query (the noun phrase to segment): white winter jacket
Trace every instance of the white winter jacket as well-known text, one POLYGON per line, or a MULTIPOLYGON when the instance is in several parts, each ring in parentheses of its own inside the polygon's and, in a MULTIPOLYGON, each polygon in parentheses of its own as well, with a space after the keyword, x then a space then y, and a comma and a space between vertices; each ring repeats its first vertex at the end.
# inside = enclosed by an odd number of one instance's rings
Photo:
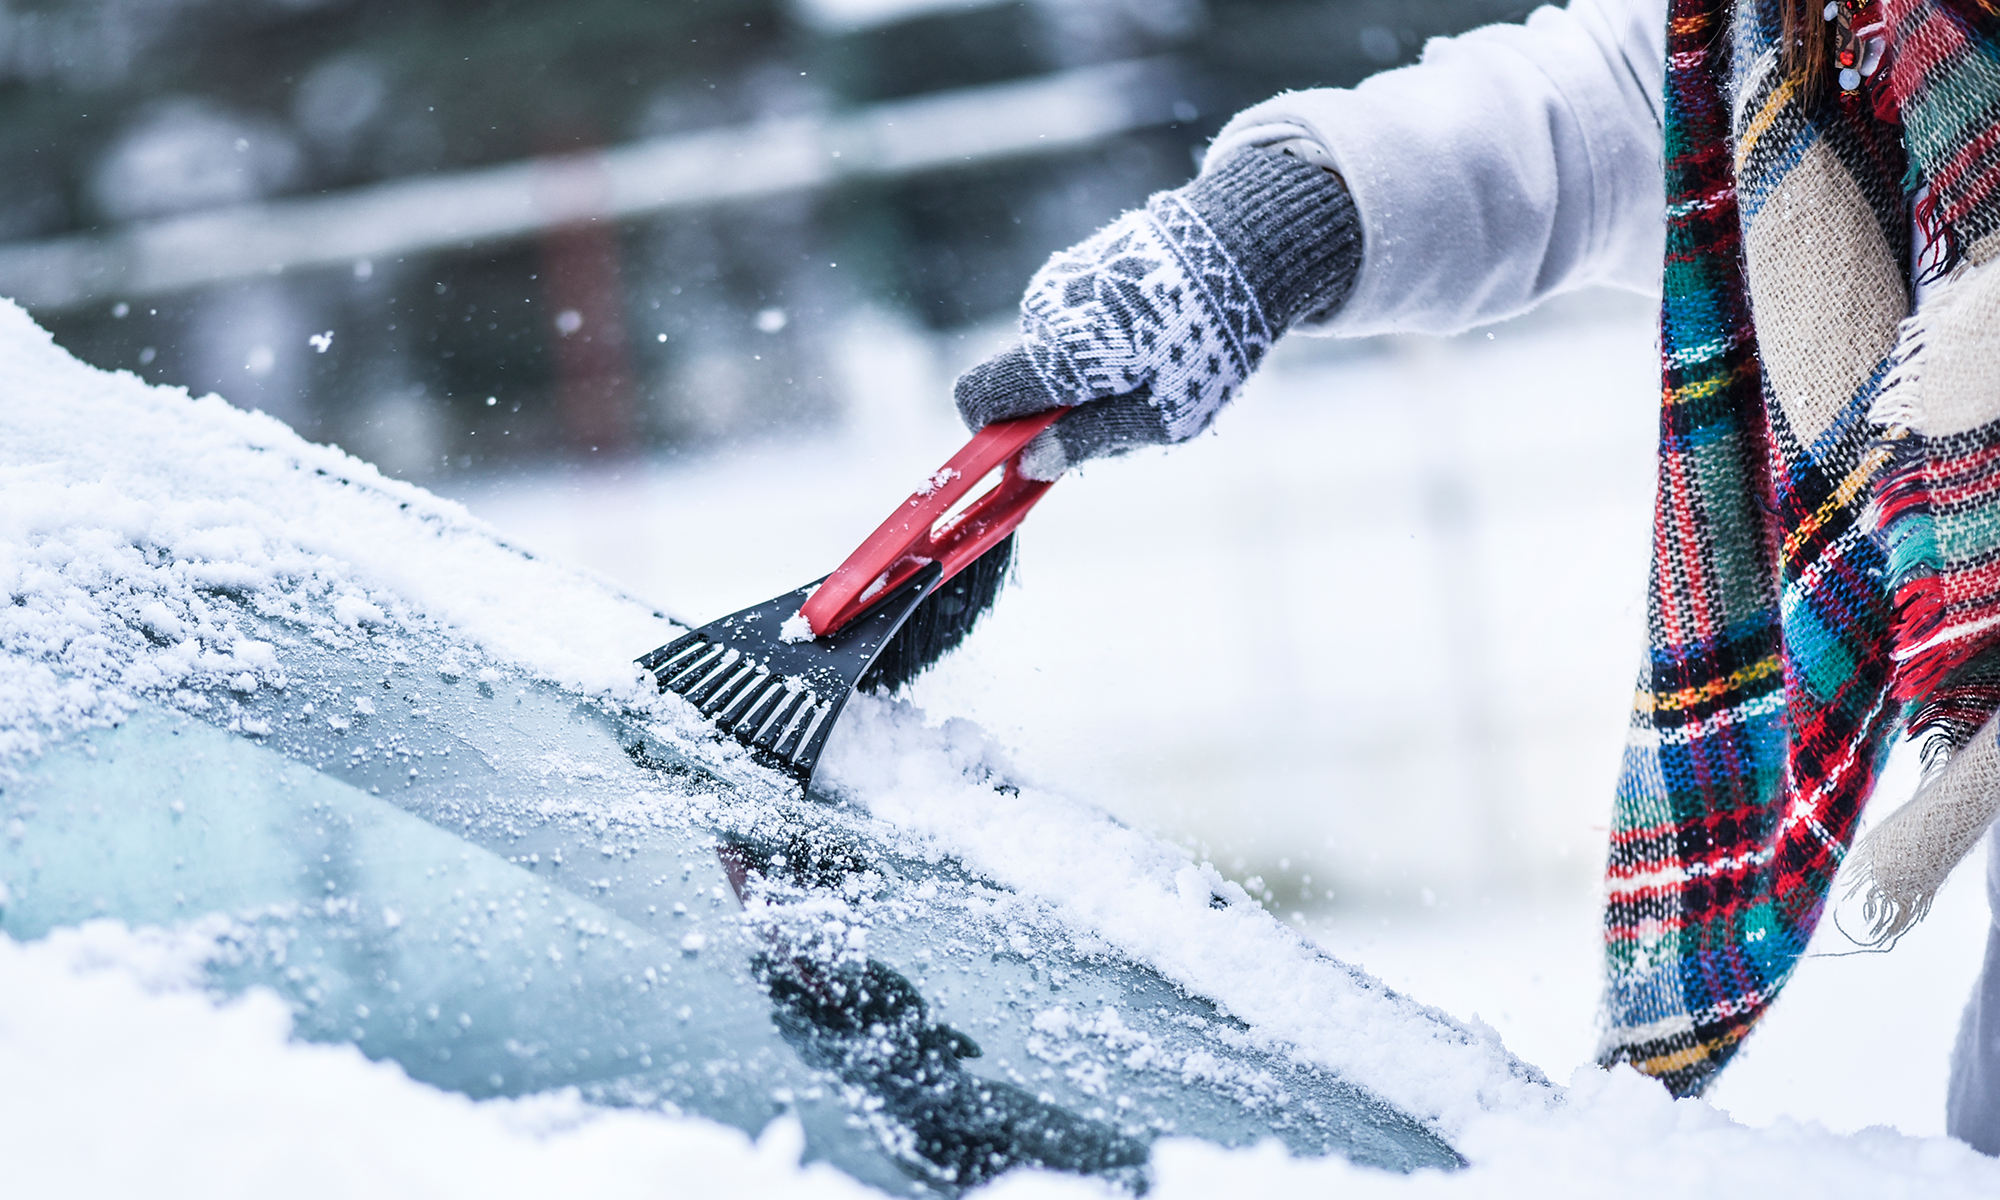
POLYGON ((1319 145, 1351 190, 1363 228, 1364 258, 1354 289, 1335 316, 1306 331, 1350 336, 1396 331, 1446 333, 1519 314, 1551 295, 1593 284, 1658 293, 1663 255, 1662 93, 1666 0, 1572 0, 1566 8, 1540 8, 1522 25, 1491 26, 1428 43, 1418 64, 1374 76, 1355 88, 1285 93, 1240 113, 1219 134, 1208 160, 1219 163, 1230 149, 1302 138, 1319 145))

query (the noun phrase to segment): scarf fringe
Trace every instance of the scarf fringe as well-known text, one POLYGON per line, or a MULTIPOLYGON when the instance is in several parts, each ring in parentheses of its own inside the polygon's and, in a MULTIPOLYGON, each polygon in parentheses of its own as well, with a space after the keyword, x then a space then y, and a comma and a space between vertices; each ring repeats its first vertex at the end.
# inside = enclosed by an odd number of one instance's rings
MULTIPOLYGON (((1913 282, 1921 284, 1934 284, 1947 278, 1964 260, 1964 247, 1955 225, 1945 220, 1941 204, 1935 192, 1927 187, 1922 187, 1913 194, 1911 203, 1912 223, 1922 244, 1932 248, 1928 262, 1922 265, 1913 282)), ((1914 176, 1918 166, 1913 162, 1910 168, 1914 176)))
POLYGON ((1868 418, 1872 424, 1907 431, 1922 426, 1924 412, 1923 399, 1924 362, 1932 331, 1925 311, 1921 309, 1899 323, 1896 340, 1877 396, 1870 408, 1868 418))
MULTIPOLYGON (((1954 264, 1916 313, 1899 324, 1897 340, 1868 419, 1883 428, 1876 446, 1885 453, 1865 520, 1884 549, 1892 604, 1895 670, 1890 694, 1908 707, 1908 731, 1924 737, 1925 778, 1912 798, 1856 842, 1843 867, 1844 898, 1860 904, 1865 946, 1890 947, 1927 915, 1942 885, 2000 812, 2000 627, 1993 619, 1954 618, 1947 589, 1952 568, 1940 539, 1941 518, 1936 493, 1952 452, 1928 436, 1934 418, 1926 398, 1927 366, 1941 335, 1940 324, 1977 272, 1954 264)), ((1918 219, 1936 221, 1936 209, 1928 195, 1918 206, 1918 219)))
POLYGON ((1948 586, 1952 568, 1940 540, 1938 446, 1927 434, 1932 418, 1926 395, 1929 362, 1940 334, 1937 323, 1975 276, 1972 269, 1959 269, 1927 298, 1919 311, 1899 324, 1897 338, 1868 419, 1882 428, 1875 447, 1882 456, 1864 521, 1884 550, 1892 609, 1895 669, 1891 695, 1903 704, 1916 706, 1909 725, 1912 734, 1945 731, 1950 747, 1962 745, 2000 702, 2000 680, 1967 683, 1964 670, 2000 639, 2000 617, 1968 620, 1962 610, 1954 618, 1948 586))
POLYGON ((1965 746, 1925 779, 1912 799, 1863 836, 1848 855, 1843 868, 1844 896, 1850 903, 1859 897, 1866 934, 1854 940, 1870 947, 1890 947, 1928 914, 1942 885, 2000 814, 2000 715, 1989 717, 1965 746))
MULTIPOLYGON (((1884 429, 1876 445, 1886 456, 1875 477, 1873 495, 1863 519, 1885 550, 1891 590, 1893 644, 1899 648, 1925 648, 1946 628, 1947 606, 1942 577, 1943 560, 1930 498, 1931 484, 1924 438, 1919 433, 1925 421, 1924 378, 1932 331, 1925 309, 1899 323, 1897 340, 1867 420, 1884 429)), ((1904 703, 1936 694, 1937 686, 1956 664, 1949 653, 1919 651, 1906 658, 1899 656, 1892 694, 1904 703)))

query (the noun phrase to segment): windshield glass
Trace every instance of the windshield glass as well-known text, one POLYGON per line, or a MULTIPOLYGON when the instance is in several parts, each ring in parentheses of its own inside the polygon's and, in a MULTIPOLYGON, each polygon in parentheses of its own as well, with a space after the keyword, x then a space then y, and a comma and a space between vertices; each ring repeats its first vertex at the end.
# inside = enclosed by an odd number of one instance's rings
POLYGON ((799 796, 758 773, 695 760, 634 714, 527 680, 446 639, 380 631, 340 647, 224 599, 243 629, 275 648, 275 670, 181 695, 177 708, 148 702, 120 725, 75 736, 23 765, 1 794, 14 823, 0 847, 5 932, 24 939, 95 916, 173 926, 216 912, 230 919, 209 972, 216 988, 272 987, 290 1003, 303 1037, 351 1043, 424 1081, 480 1098, 575 1085, 591 1101, 700 1114, 753 1132, 788 1110, 806 1127, 809 1153, 883 1187, 962 1187, 1024 1163, 1140 1181, 1151 1139, 1178 1132, 1238 1145, 1276 1136, 1297 1154, 1335 1153, 1388 1169, 1456 1165, 1458 1155, 1423 1126, 1336 1076, 1253 1048, 1241 1025, 1101 944, 1084 945, 1052 912, 941 857, 921 858, 886 845, 865 816, 838 802, 799 796))

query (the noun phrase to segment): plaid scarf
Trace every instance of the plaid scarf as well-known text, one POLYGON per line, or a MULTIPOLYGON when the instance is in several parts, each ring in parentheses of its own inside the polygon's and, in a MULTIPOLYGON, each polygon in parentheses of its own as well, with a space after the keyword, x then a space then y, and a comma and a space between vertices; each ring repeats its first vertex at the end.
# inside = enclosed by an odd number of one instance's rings
POLYGON ((1670 0, 1665 99, 1667 238, 1661 330, 1663 381, 1649 637, 1612 824, 1605 923, 1608 975, 1602 1063, 1630 1062, 1680 1095, 1695 1094, 1726 1064, 1792 972, 1819 920, 1893 736, 1909 717, 1957 746, 1989 718, 2000 692, 2000 420, 1935 437, 1912 398, 1933 329, 1910 314, 1910 194, 1948 261, 1982 262, 2000 218, 2000 67, 1987 0, 1888 0, 1891 60, 1857 95, 1806 96, 1780 63, 1776 0, 1670 0))
MULTIPOLYGON (((1924 407, 1922 356, 1939 321, 1918 319, 1905 328, 1898 366, 1875 413, 1889 428, 1893 460, 1881 478, 1879 522, 1892 557, 1898 667, 1896 698, 1914 706, 1917 730, 1938 730, 1961 742, 2000 705, 2000 670, 1977 662, 1994 644, 1989 632, 2000 625, 2000 516, 1977 511, 2000 506, 2000 496, 1986 484, 2000 455, 2000 440, 1987 424, 1910 437, 1924 407)), ((1889 12, 1898 53, 1888 64, 1888 83, 1908 125, 1911 166, 1930 187, 1919 205, 1919 218, 1935 226, 1949 256, 1960 257, 2000 227, 2000 205, 1990 201, 2000 177, 2000 68, 1992 36, 1997 14, 1982 7, 1934 18, 1937 10, 1902 4, 1889 12)))

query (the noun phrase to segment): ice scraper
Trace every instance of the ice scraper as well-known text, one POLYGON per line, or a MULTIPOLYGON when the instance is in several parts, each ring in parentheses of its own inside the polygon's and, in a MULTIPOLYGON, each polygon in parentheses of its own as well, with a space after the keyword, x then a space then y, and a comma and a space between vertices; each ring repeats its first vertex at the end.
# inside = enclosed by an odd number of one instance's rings
POLYGON ((1070 410, 1058 409, 988 425, 925 482, 835 571, 818 581, 700 627, 636 660, 667 690, 682 695, 717 726, 808 786, 828 736, 853 690, 891 691, 909 682, 960 643, 994 600, 1011 561, 1014 529, 1052 484, 1022 475, 1021 456, 1032 440, 1070 410))

